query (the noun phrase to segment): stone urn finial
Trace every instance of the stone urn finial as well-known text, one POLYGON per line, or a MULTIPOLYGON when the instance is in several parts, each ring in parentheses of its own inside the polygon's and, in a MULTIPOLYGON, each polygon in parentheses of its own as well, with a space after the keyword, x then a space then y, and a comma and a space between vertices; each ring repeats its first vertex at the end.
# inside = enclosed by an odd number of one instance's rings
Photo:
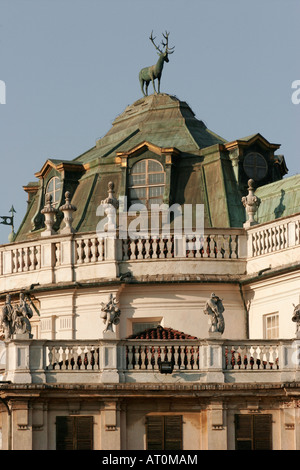
POLYGON ((105 232, 110 232, 114 233, 114 232, 116 228, 116 211, 119 207, 119 202, 114 196, 114 183, 109 181, 108 186, 108 197, 104 200, 101 201, 101 205, 104 207, 104 211, 107 216, 108 220, 108 221, 104 228, 105 232))
POLYGON ((248 216, 248 220, 244 223, 244 227, 247 228, 258 224, 258 223, 254 218, 255 215, 261 202, 261 200, 256 196, 255 195, 254 180, 249 178, 248 183, 248 195, 242 198, 242 202, 246 210, 246 212, 248 216))
POLYGON ((53 208, 52 199, 52 195, 50 194, 46 194, 45 201, 45 205, 41 212, 45 217, 45 222, 46 228, 41 234, 43 237, 50 236, 56 233, 53 229, 53 226, 55 222, 55 218, 57 214, 57 210, 54 206, 53 208))
POLYGON ((61 233, 73 233, 76 231, 75 230, 72 226, 73 219, 73 215, 72 214, 78 209, 73 205, 71 204, 70 199, 70 193, 68 190, 65 194, 65 204, 60 207, 59 210, 64 213, 64 218, 65 226, 61 231, 61 233))

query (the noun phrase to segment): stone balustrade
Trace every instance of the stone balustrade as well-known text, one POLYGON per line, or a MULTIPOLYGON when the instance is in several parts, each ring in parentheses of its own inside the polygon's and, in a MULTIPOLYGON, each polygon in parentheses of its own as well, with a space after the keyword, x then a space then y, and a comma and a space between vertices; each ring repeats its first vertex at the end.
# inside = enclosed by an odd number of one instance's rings
POLYGON ((252 227, 248 231, 248 257, 255 257, 283 250, 300 245, 300 216, 298 215, 278 220, 270 223, 262 224, 252 227))
POLYGON ((105 383, 148 382, 159 383, 163 380, 179 382, 209 382, 213 383, 244 382, 269 382, 292 381, 300 379, 300 340, 250 340, 234 341, 218 339, 190 340, 119 340, 115 339, 85 340, 37 340, 18 337, 5 343, 6 349, 6 369, 2 379, 14 383, 91 383, 105 383), (160 368, 163 362, 171 363, 173 369, 171 374, 162 374, 160 368))
POLYGON ((159 272, 164 275, 174 271, 174 266, 170 267, 168 263, 179 262, 177 272, 184 274, 198 274, 206 271, 210 262, 209 271, 218 274, 240 274, 257 272, 269 265, 273 267, 285 265, 300 257, 300 215, 281 219, 274 222, 252 226, 247 229, 208 229, 203 236, 183 236, 179 238, 173 234, 159 238, 139 238, 135 240, 103 237, 93 232, 82 234, 57 234, 30 241, 9 244, 0 246, 0 292, 15 290, 38 282, 40 285, 61 282, 81 281, 98 278, 115 278, 129 270, 136 276, 145 274, 154 276, 158 271, 157 267, 148 262, 152 260, 160 263, 159 272), (216 263, 213 268, 211 263, 216 263))

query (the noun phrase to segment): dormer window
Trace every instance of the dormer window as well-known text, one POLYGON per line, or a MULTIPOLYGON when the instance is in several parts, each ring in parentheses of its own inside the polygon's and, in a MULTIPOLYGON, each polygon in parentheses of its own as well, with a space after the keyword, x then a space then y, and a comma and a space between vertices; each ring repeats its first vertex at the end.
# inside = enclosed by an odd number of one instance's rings
POLYGON ((149 210, 152 204, 163 204, 163 199, 165 184, 165 172, 162 164, 155 160, 149 159, 143 159, 132 166, 129 177, 129 194, 130 204, 139 203, 145 205, 149 210))
POLYGON ((46 194, 50 194, 52 197, 52 203, 54 207, 58 205, 60 202, 61 188, 62 186, 61 181, 59 177, 54 177, 52 178, 51 178, 47 185, 46 190, 46 194))
POLYGON ((267 174, 268 170, 268 165, 265 159, 260 153, 256 152, 251 152, 246 155, 243 163, 244 169, 248 177, 253 179, 255 181, 259 181, 263 179, 267 174))

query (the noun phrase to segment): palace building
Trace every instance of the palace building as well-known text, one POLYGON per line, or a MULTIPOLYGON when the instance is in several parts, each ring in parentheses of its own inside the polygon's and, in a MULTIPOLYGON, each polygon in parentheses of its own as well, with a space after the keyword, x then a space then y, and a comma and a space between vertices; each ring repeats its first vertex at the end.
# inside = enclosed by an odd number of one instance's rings
POLYGON ((300 450, 300 263, 300 175, 288 176, 287 164, 278 144, 270 142, 259 133, 228 142, 197 119, 187 103, 164 92, 143 97, 126 108, 114 121, 109 132, 90 149, 70 161, 49 158, 36 172, 34 181, 23 186, 28 198, 28 207, 22 223, 10 243, 0 246, 0 298, 2 317, 0 360, 0 446, 10 450, 216 450, 253 449, 300 450), (192 226, 178 232, 177 220, 184 222, 187 213, 192 215, 192 226), (161 206, 155 231, 150 230, 154 217, 151 208, 155 204, 161 206), (201 209, 203 231, 196 230, 197 208, 201 209), (134 204, 142 204, 145 209, 134 211, 134 204))

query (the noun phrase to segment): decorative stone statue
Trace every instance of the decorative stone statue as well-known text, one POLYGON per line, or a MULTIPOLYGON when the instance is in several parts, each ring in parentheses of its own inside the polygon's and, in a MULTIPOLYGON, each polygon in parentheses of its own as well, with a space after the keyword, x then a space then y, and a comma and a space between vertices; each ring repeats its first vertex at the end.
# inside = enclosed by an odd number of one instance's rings
POLYGON ((101 205, 104 207, 104 211, 107 216, 108 220, 107 224, 105 224, 104 228, 105 232, 108 232, 115 233, 117 223, 116 218, 116 211, 119 207, 119 202, 114 196, 114 183, 109 181, 108 186, 108 197, 104 200, 101 201, 101 205))
POLYGON ((6 301, 2 309, 2 313, 0 325, 2 328, 4 332, 4 336, 6 340, 11 338, 13 331, 13 330, 14 309, 11 303, 11 297, 12 296, 8 295, 6 297, 6 301))
POLYGON ((248 219, 244 225, 245 228, 258 224, 258 223, 254 218, 255 213, 256 213, 261 202, 261 201, 254 193, 255 189, 254 188, 254 180, 249 178, 248 183, 248 195, 242 198, 242 202, 246 210, 247 214, 249 218, 248 219))
POLYGON ((7 295, 5 304, 2 309, 1 325, 3 329, 6 340, 11 339, 14 335, 18 335, 27 334, 31 337, 31 325, 29 320, 33 315, 32 309, 30 308, 25 299, 25 295, 21 292, 20 297, 19 304, 15 305, 11 305, 11 296, 7 295))
POLYGON ((206 303, 204 311, 205 314, 209 315, 209 319, 210 325, 209 332, 214 333, 223 333, 225 328, 225 323, 223 315, 224 310, 225 310, 221 299, 216 295, 213 292, 210 299, 206 303))
POLYGON ((27 333, 31 336, 31 325, 29 319, 30 318, 32 318, 33 314, 32 310, 27 303, 25 299, 25 297, 23 293, 21 293, 20 296, 19 304, 16 305, 14 309, 14 333, 17 334, 23 334, 27 333))
POLYGON ((292 316, 292 321, 296 323, 296 337, 299 338, 300 338, 300 305, 299 303, 296 307, 293 303, 294 308, 293 317, 292 316))
POLYGON ((119 308, 117 307, 118 301, 116 301, 116 296, 115 298, 111 292, 109 300, 106 304, 103 302, 101 302, 102 307, 101 310, 101 319, 102 317, 104 324, 105 322, 105 328, 102 333, 105 333, 109 331, 113 331, 113 325, 115 325, 119 324, 120 320, 120 316, 121 312, 119 308))
POLYGON ((168 46, 168 39, 169 33, 163 34, 166 42, 162 41, 162 45, 166 49, 163 51, 154 43, 155 37, 153 39, 153 30, 149 38, 158 52, 159 58, 156 64, 152 66, 146 67, 141 70, 139 74, 139 79, 142 91, 144 96, 148 96, 148 87, 151 80, 155 94, 157 93, 155 87, 154 80, 157 79, 158 81, 158 93, 160 93, 160 83, 164 62, 169 62, 168 55, 174 53, 174 47, 170 48, 168 46), (145 92, 144 89, 144 84, 146 84, 145 87, 145 92))

